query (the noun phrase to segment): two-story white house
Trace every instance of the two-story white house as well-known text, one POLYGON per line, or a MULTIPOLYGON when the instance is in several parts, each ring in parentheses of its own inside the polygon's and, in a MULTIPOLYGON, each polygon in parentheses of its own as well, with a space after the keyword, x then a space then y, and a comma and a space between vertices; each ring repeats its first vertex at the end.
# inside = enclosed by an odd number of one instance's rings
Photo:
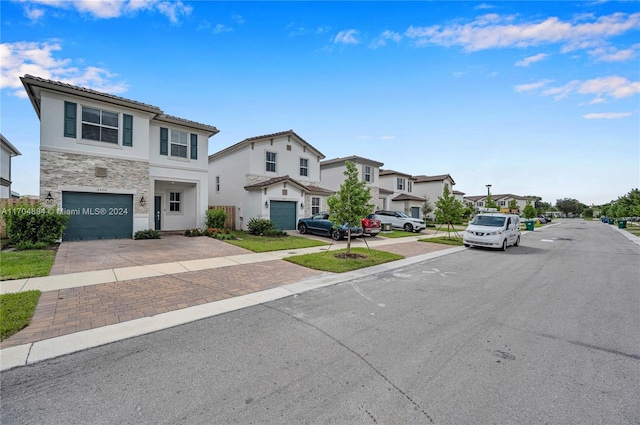
POLYGON ((164 114, 158 107, 85 88, 29 75, 20 78, 40 121, 40 198, 49 204, 56 205, 71 215, 63 240, 131 238, 135 231, 147 229, 178 230, 204 226, 208 192, 208 139, 219 132, 215 127, 164 114))
POLYGON ((0 133, 0 199, 7 199, 12 197, 11 192, 12 173, 11 172, 11 158, 22 154, 0 133))
MULTIPOLYGON (((518 212, 522 212, 528 201, 534 202, 534 200, 526 197, 512 194, 491 194, 491 198, 498 206, 500 210, 505 211, 509 210, 509 205, 512 200, 515 200, 517 206, 518 212)), ((487 195, 482 195, 478 196, 464 196, 464 205, 474 208, 479 211, 483 211, 486 207, 487 195)))
POLYGON ((298 219, 326 209, 326 199, 334 192, 320 187, 320 162, 326 157, 292 130, 281 132, 248 138, 209 156, 209 205, 214 207, 219 206, 233 206, 237 212, 234 227, 238 229, 246 229, 246 224, 250 218, 261 218, 270 219, 279 230, 295 230, 298 219))
POLYGON ((381 170, 379 174, 380 178, 379 186, 387 191, 380 193, 380 200, 383 205, 380 209, 404 212, 410 216, 416 218, 422 218, 421 213, 425 198, 415 193, 414 186, 416 178, 411 175, 393 170, 381 170), (389 191, 393 192, 390 196, 385 194, 389 191))
MULTIPOLYGON (((364 181, 371 194, 371 202, 374 206, 374 209, 382 209, 381 194, 381 190, 379 186, 380 174, 380 169, 384 164, 378 161, 353 155, 355 156, 351 156, 338 158, 322 161, 320 164, 322 186, 336 192, 340 189, 340 185, 345 181, 346 162, 349 161, 354 163, 361 177, 361 180, 364 181)), ((382 192, 383 199, 387 198, 390 194, 382 192)))
MULTIPOLYGON (((444 175, 429 176, 423 175, 419 175, 413 176, 415 180, 413 184, 413 192, 417 195, 419 195, 427 199, 428 198, 429 203, 434 210, 435 208, 435 203, 442 195, 445 187, 449 188, 450 192, 453 192, 453 187, 456 183, 448 173, 444 175)), ((432 212, 428 214, 430 219, 435 218, 433 210, 432 212)))

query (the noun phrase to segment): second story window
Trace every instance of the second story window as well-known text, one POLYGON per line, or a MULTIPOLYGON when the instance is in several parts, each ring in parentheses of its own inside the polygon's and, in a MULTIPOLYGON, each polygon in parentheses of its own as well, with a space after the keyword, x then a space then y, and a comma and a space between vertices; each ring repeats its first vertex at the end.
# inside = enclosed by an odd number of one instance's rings
POLYGON ((215 182, 216 192, 219 192, 220 190, 220 176, 216 176, 215 182))
POLYGON ((369 183, 373 181, 372 178, 372 174, 371 167, 369 166, 365 166, 364 169, 364 181, 369 183))
POLYGON ((311 198, 312 202, 312 215, 318 214, 320 211, 320 198, 318 197, 313 197, 311 198))
POLYGON ((405 188, 405 179, 403 178, 397 178, 397 190, 404 190, 405 188))
POLYGON ((100 141, 109 143, 118 144, 119 117, 117 113, 83 106, 82 109, 82 137, 83 139, 100 141))
POLYGON ((300 176, 308 176, 308 159, 300 158, 300 176))
POLYGON ((408 188, 408 192, 412 192, 412 188, 413 182, 409 181, 407 182, 408 188))
POLYGON ((175 130, 171 130, 171 147, 170 151, 172 156, 184 158, 187 158, 187 133, 182 131, 175 130))
POLYGON ((266 152, 266 171, 269 172, 276 172, 276 153, 272 152, 266 152))

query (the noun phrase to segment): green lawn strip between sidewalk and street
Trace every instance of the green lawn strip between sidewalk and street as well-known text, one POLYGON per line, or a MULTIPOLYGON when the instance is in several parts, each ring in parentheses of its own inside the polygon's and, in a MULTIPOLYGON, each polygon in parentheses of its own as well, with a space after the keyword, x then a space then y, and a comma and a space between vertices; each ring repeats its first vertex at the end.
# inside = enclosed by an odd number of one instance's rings
POLYGON ((387 232, 387 231, 379 233, 378 236, 388 238, 398 238, 414 236, 421 235, 421 233, 410 232, 406 232, 401 230, 393 230, 389 232, 387 232))
POLYGON ((3 340, 16 333, 28 325, 35 311, 41 292, 37 290, 22 292, 4 294, 0 295, 0 340, 3 340))
POLYGON ((369 250, 365 248, 351 248, 351 254, 357 254, 364 257, 354 258, 338 258, 335 254, 342 254, 346 253, 346 249, 301 255, 293 256, 285 258, 284 260, 296 264, 312 269, 337 273, 341 273, 377 265, 405 258, 403 256, 378 250, 369 250))
POLYGON ((255 252, 264 252, 296 249, 319 246, 329 245, 329 243, 303 237, 296 236, 274 237, 252 235, 246 232, 234 231, 233 235, 236 239, 224 240, 228 243, 255 252))
POLYGON ((55 259, 55 251, 46 249, 48 250, 1 251, 0 256, 0 280, 9 280, 20 279, 43 276, 48 276, 55 259))
POLYGON ((427 242, 443 244, 450 245, 457 245, 462 246, 463 244, 462 238, 458 237, 457 237, 436 236, 438 237, 426 238, 417 240, 420 242, 427 242))

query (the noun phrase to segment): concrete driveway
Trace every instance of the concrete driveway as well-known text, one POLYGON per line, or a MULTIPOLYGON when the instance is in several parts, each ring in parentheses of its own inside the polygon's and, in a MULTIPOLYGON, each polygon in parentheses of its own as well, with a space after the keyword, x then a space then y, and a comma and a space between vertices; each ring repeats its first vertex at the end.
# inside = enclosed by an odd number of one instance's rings
POLYGON ((180 235, 166 235, 159 239, 142 240, 122 239, 62 242, 56 255, 55 263, 51 270, 50 275, 58 275, 72 273, 121 268, 135 266, 175 262, 182 261, 244 254, 251 253, 249 251, 209 237, 188 237, 180 235))

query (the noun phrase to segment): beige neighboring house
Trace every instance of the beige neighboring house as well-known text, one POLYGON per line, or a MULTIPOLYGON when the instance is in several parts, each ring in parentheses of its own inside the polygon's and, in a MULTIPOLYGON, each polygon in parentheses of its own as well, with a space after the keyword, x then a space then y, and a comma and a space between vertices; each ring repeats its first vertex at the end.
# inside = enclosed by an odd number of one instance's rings
POLYGON ((181 230, 204 226, 208 189, 208 139, 219 131, 214 127, 166 114, 158 107, 86 88, 28 75, 20 79, 40 121, 40 200, 62 208, 71 217, 62 240, 131 238, 135 231, 147 229, 166 230, 181 230))
MULTIPOLYGON (((431 176, 421 175, 413 176, 415 180, 413 186, 413 192, 428 199, 432 209, 435 209, 435 204, 442 195, 445 187, 448 187, 451 193, 453 194, 453 187, 456 183, 449 174, 431 176)), ((433 211, 427 215, 431 219, 435 218, 433 211)))
MULTIPOLYGON (((508 208, 509 204, 512 200, 515 200, 518 206, 519 212, 522 212, 528 201, 533 202, 533 199, 513 194, 491 194, 492 200, 502 209, 508 208)), ((464 205, 474 208, 479 211, 483 211, 486 206, 487 195, 482 195, 478 196, 464 196, 464 205)))
MULTIPOLYGON (((378 209, 382 209, 381 196, 381 188, 379 187, 380 173, 380 169, 384 164, 381 162, 358 156, 350 156, 327 160, 320 163, 322 185, 327 188, 334 191, 338 191, 341 184, 345 181, 346 162, 349 161, 354 163, 362 180, 370 190, 371 196, 371 202, 374 206, 374 210, 378 209)), ((382 198, 385 199, 394 192, 383 191, 382 198)))
POLYGON ((11 158, 22 154, 0 133, 0 199, 7 199, 13 197, 11 189, 12 177, 12 173, 11 158))
POLYGON ((285 230, 297 229, 297 219, 311 215, 327 208, 326 199, 334 192, 320 186, 320 163, 325 157, 322 153, 292 130, 248 138, 209 156, 208 160, 209 174, 209 186, 208 201, 210 206, 231 206, 236 209, 235 229, 246 229, 246 225, 251 218, 261 218, 270 219, 278 229, 285 230))
POLYGON ((411 175, 393 170, 380 170, 380 181, 379 186, 386 191, 379 194, 380 198, 381 208, 378 209, 404 212, 411 217, 422 219, 422 207, 426 199, 414 190, 414 185, 417 179, 411 175))

